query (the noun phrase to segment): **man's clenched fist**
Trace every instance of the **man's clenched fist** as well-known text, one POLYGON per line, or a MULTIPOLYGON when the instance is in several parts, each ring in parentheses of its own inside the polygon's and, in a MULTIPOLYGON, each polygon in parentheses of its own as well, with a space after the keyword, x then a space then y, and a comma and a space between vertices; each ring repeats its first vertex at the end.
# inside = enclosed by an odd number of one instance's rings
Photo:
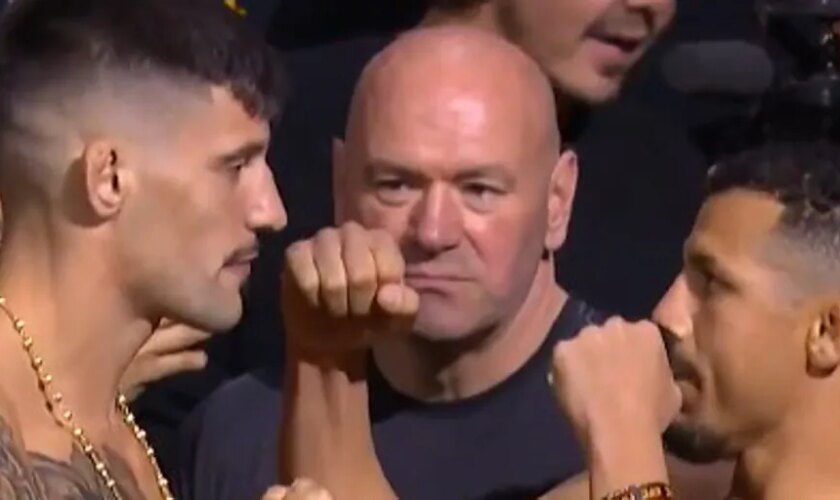
POLYGON ((558 400, 582 438, 592 440, 592 433, 606 430, 617 435, 623 432, 644 432, 658 437, 672 420, 680 408, 681 398, 672 376, 661 334, 657 326, 649 322, 630 323, 618 318, 612 318, 604 325, 585 328, 576 338, 558 343, 554 350, 553 383, 558 400))
POLYGON ((409 329, 419 304, 419 298, 416 292, 403 284, 405 264, 397 245, 387 232, 368 230, 356 223, 347 223, 341 227, 323 229, 310 239, 295 243, 287 250, 283 281, 283 309, 288 342, 292 348, 308 353, 323 354, 367 348, 372 336, 409 329))

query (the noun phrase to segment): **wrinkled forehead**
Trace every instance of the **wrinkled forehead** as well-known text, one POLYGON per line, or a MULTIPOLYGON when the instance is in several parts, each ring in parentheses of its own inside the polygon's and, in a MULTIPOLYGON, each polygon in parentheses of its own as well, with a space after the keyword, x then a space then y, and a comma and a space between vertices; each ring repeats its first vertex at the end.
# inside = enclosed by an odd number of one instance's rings
POLYGON ((445 83, 421 86, 418 81, 375 88, 363 106, 362 123, 357 123, 363 132, 358 137, 364 156, 382 158, 401 163, 428 164, 442 165, 447 164, 519 164, 544 152, 546 136, 545 110, 539 110, 523 85, 511 82, 507 85, 493 85, 466 77, 445 83))

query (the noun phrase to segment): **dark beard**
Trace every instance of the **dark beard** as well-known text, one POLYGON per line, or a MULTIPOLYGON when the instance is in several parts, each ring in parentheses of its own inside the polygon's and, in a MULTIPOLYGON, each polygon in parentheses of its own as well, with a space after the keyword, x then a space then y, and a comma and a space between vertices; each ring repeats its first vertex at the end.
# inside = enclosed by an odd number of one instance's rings
POLYGON ((724 438, 718 434, 704 427, 684 422, 675 422, 668 427, 663 435, 665 447, 668 452, 679 458, 692 463, 703 464, 715 462, 732 456, 724 438))

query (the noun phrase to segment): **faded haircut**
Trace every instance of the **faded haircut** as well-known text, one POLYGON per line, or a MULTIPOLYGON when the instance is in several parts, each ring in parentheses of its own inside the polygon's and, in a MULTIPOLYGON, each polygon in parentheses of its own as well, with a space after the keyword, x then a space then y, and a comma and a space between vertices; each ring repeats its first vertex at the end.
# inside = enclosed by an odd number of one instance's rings
POLYGON ((48 149, 60 140, 53 117, 62 114, 74 120, 72 101, 119 75, 136 85, 164 81, 174 87, 178 84, 227 88, 249 114, 268 121, 278 112, 286 90, 282 69, 272 49, 220 0, 17 0, 5 9, 0 20, 0 181, 7 184, 17 179, 3 178, 4 164, 37 163, 48 157, 38 149, 48 149))
POLYGON ((775 198, 784 208, 776 229, 785 260, 795 259, 799 265, 790 267, 796 271, 793 280, 804 287, 802 291, 840 291, 840 147, 828 142, 781 142, 766 144, 725 159, 711 170, 708 179, 708 191, 710 195, 737 188, 765 193, 775 198))

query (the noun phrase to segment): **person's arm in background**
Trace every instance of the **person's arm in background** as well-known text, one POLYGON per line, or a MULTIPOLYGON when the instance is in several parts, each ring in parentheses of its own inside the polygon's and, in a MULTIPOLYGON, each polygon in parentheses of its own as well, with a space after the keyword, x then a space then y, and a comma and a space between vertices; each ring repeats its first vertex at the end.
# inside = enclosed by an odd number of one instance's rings
POLYGON ((402 284, 404 263, 395 242, 383 233, 366 230, 352 223, 337 229, 324 229, 312 239, 296 243, 287 252, 283 283, 283 312, 286 325, 287 359, 279 449, 281 481, 287 482, 299 477, 313 478, 340 500, 388 500, 397 498, 383 472, 376 456, 369 413, 367 366, 370 342, 373 337, 403 331, 417 310, 419 298, 415 292, 402 284))

